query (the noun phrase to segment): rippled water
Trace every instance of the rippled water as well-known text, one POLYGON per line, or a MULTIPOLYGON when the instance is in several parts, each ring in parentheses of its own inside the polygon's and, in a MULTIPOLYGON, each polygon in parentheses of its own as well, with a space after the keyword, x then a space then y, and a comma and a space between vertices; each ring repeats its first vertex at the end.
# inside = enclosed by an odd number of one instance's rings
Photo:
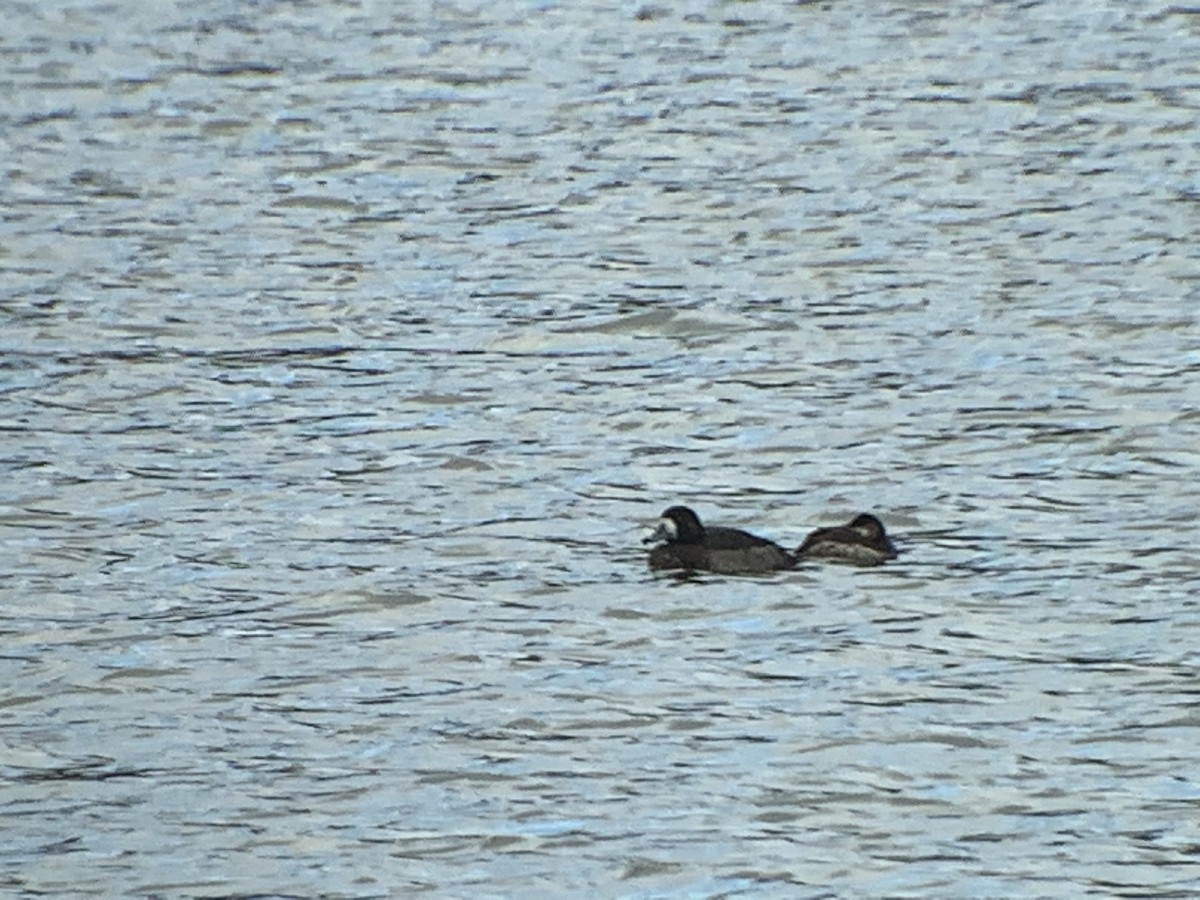
POLYGON ((8 8, 1 42, 0 409, 4 555, 0 715, 0 886, 14 895, 637 896, 1192 896, 1200 892, 1197 487, 1200 440, 1200 61, 1197 10, 1161 4, 812 3, 558 4, 211 3, 25 3, 8 8), (794 546, 810 528, 871 509, 885 519, 904 555, 876 571, 816 565, 766 578, 652 578, 638 540, 663 507, 678 502, 794 546))

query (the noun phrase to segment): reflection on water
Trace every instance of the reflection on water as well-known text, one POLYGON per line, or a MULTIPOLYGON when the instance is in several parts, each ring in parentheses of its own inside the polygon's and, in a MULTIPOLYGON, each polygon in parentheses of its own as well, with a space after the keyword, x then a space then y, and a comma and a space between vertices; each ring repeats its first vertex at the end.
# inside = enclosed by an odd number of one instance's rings
POLYGON ((0 234, 4 504, 3 883, 18 894, 319 894, 337 896, 568 894, 841 896, 1190 895, 1197 891, 1195 746, 1197 437, 1195 16, 1179 7, 1149 13, 1117 6, 791 5, 432 7, 410 14, 386 6, 209 3, 194 8, 48 4, 11 10, 6 25, 5 200, 0 234), (652 578, 637 539, 670 502, 794 546, 813 527, 869 508, 885 520, 903 555, 875 571, 816 564, 762 578, 652 578))

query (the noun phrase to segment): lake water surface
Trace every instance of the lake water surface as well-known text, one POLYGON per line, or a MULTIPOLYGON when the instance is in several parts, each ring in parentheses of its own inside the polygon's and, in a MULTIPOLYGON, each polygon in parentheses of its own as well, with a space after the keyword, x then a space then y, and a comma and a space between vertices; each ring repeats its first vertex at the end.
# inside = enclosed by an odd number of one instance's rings
POLYGON ((1200 892, 1200 570, 1196 516, 1200 498, 1200 12, 1168 3, 686 3, 61 2, 11 4, 0 40, 0 351, 0 889, 13 896, 1191 897, 1200 892), (655 578, 639 538, 673 503, 795 546, 809 529, 874 510, 904 553, 878 570, 812 565, 766 578, 655 578))

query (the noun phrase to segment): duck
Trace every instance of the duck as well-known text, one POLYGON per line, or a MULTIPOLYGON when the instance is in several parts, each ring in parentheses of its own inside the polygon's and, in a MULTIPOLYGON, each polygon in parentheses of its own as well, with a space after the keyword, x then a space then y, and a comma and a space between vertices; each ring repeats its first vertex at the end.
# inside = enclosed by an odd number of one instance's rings
POLYGON ((774 542, 739 529, 721 526, 704 526, 695 512, 686 506, 672 506, 663 512, 656 530, 643 541, 656 544, 650 551, 648 562, 651 569, 662 570, 709 571, 722 574, 744 574, 763 573, 792 568, 796 561, 792 554, 774 542))
POLYGON ((864 513, 857 516, 846 525, 817 528, 806 537, 795 553, 795 559, 825 559, 867 566, 880 564, 897 556, 896 548, 886 533, 882 522, 873 515, 864 513))

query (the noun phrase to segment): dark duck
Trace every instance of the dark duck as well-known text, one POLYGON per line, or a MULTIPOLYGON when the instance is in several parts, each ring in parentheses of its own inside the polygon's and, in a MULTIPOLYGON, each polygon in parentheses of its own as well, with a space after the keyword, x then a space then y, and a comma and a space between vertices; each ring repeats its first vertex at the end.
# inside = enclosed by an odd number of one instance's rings
POLYGON ((649 554, 650 569, 669 570, 701 570, 724 574, 745 574, 762 573, 792 568, 795 558, 780 546, 769 540, 735 528, 720 526, 704 526, 691 508, 673 505, 663 513, 655 532, 645 539, 645 543, 655 543, 649 554))
POLYGON ((824 559, 862 565, 878 565, 897 556, 897 552, 879 519, 870 514, 860 514, 846 525, 823 527, 811 532, 797 550, 795 556, 797 560, 814 559, 824 559))

